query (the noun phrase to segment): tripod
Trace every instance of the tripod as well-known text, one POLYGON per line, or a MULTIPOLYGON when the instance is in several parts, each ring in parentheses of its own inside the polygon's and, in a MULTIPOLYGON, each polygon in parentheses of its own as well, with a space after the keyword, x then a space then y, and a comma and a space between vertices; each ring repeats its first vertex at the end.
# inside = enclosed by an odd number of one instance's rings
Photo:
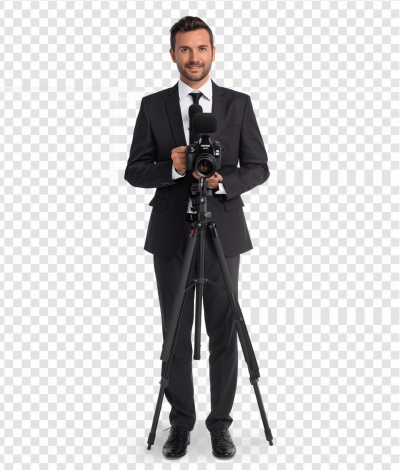
POLYGON ((170 372, 181 320, 182 310, 187 290, 196 285, 196 308, 195 331, 194 359, 200 359, 200 345, 201 313, 204 283, 208 282, 216 285, 227 291, 233 314, 235 325, 250 375, 249 379, 254 389, 264 427, 264 432, 269 445, 273 446, 273 437, 267 419, 258 384, 259 375, 259 369, 243 316, 236 296, 230 274, 216 229, 216 224, 212 220, 212 213, 207 211, 207 196, 212 193, 210 189, 205 187, 205 178, 201 177, 198 184, 200 195, 193 199, 195 209, 201 208, 197 211, 198 218, 191 223, 191 230, 184 258, 177 291, 175 295, 168 329, 160 358, 163 362, 161 385, 151 429, 147 442, 149 450, 154 442, 165 390, 168 385, 170 372), (211 236, 224 281, 225 287, 204 278, 204 259, 206 230, 211 236), (200 250, 199 277, 192 282, 191 277, 194 270, 194 264, 196 259, 195 252, 200 237, 200 250))

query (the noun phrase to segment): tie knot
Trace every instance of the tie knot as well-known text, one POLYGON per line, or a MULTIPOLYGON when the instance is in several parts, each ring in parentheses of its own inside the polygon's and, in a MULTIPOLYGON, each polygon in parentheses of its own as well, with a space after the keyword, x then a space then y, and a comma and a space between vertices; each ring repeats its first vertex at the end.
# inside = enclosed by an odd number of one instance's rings
POLYGON ((194 104, 198 104, 200 99, 203 94, 202 92, 193 92, 188 94, 193 97, 193 102, 194 104))

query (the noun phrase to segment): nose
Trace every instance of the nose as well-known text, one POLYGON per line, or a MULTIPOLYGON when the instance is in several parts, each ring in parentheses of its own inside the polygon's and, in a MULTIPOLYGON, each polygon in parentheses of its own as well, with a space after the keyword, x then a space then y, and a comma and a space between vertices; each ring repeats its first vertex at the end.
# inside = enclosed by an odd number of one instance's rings
POLYGON ((196 64, 198 63, 197 58, 197 52, 192 52, 191 57, 191 62, 196 64))

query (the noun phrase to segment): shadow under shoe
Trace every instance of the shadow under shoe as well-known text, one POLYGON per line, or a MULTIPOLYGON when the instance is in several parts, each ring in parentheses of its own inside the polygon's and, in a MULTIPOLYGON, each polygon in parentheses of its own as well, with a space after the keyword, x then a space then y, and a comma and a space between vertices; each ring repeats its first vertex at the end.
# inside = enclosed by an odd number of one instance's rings
POLYGON ((215 457, 222 459, 229 459, 233 457, 236 452, 236 448, 233 442, 228 429, 225 429, 211 433, 212 448, 212 452, 215 457))
POLYGON ((187 447, 190 443, 190 431, 185 430, 178 427, 173 426, 165 430, 170 429, 169 436, 163 447, 162 451, 164 456, 169 459, 177 459, 185 455, 187 450, 187 447))

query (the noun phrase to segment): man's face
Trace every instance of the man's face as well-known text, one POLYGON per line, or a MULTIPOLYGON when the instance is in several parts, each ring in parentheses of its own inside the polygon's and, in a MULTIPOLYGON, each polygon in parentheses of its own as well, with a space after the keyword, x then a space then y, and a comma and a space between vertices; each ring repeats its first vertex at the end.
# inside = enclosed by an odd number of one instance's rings
POLYGON ((179 31, 176 35, 175 52, 170 48, 170 52, 172 59, 177 65, 178 70, 181 75, 181 79, 190 86, 196 85, 196 89, 202 86, 208 79, 208 75, 211 69, 212 64, 215 60, 215 45, 211 51, 210 39, 207 30, 203 28, 198 30, 186 32, 179 31), (197 69, 191 69, 191 67, 196 65, 200 67, 197 69))

